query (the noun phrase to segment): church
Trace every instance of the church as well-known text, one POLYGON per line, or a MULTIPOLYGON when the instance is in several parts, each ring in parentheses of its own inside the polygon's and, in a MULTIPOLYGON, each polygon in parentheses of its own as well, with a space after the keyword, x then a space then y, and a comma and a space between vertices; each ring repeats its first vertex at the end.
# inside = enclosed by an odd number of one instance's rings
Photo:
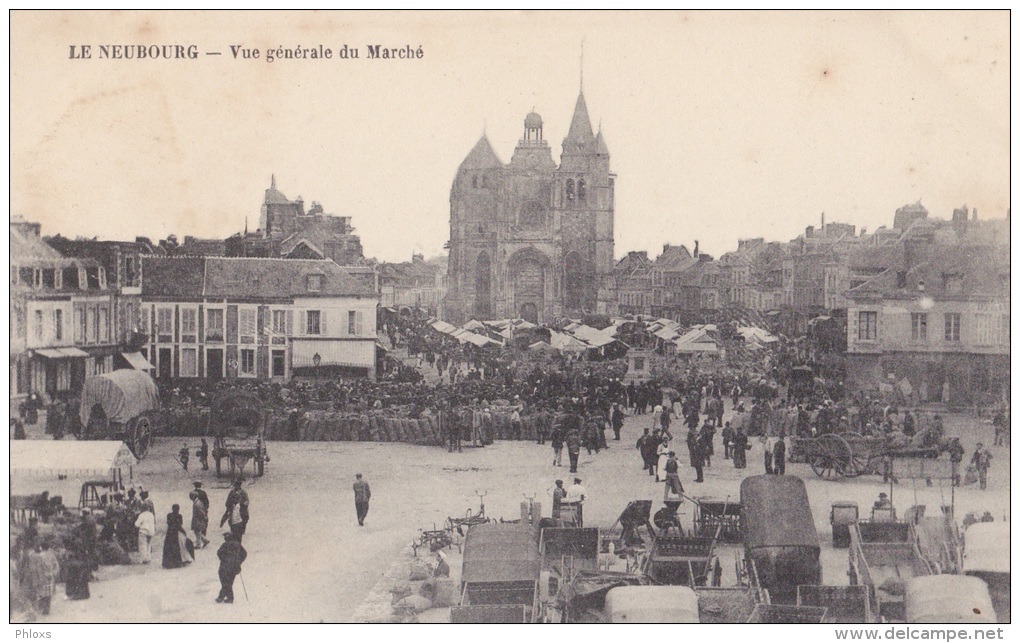
POLYGON ((556 319, 591 314, 614 314, 616 307, 613 279, 614 245, 614 176, 611 172, 608 147, 601 131, 594 133, 582 89, 578 97, 557 166, 543 132, 543 118, 533 111, 525 117, 523 134, 508 164, 502 161, 484 134, 460 165, 452 185, 447 298, 444 304, 444 318, 457 324, 472 318, 481 320, 520 317, 534 323, 549 324, 556 319))

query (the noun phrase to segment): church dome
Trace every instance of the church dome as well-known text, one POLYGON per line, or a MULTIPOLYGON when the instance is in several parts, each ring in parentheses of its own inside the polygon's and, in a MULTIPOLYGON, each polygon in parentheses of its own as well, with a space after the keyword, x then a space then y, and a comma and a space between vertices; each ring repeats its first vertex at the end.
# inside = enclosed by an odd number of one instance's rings
POLYGON ((535 129, 542 128, 543 124, 542 117, 537 113, 533 111, 526 116, 525 121, 525 129, 535 129))

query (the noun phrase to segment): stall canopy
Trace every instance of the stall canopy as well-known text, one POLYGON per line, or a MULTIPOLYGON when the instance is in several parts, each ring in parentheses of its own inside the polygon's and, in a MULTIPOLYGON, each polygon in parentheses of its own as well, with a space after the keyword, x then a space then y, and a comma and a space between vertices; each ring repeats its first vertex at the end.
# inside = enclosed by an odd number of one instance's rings
POLYGON ((87 378, 83 387, 79 412, 79 418, 83 426, 88 426, 92 410, 95 405, 100 404, 109 422, 124 423, 146 412, 159 408, 157 389, 153 379, 145 372, 134 370, 118 370, 109 373, 87 378))
POLYGON ((458 329, 453 325, 443 321, 436 321, 431 324, 432 328, 439 332, 446 334, 451 334, 458 329))
POLYGON ((583 352, 587 347, 584 343, 577 339, 566 334, 552 331, 550 341, 551 346, 557 350, 571 352, 583 352))
POLYGON ((35 476, 49 476, 58 475, 106 476, 121 468, 134 466, 138 462, 125 443, 116 441, 97 441, 11 440, 10 445, 10 475, 35 476))
POLYGON ((778 341, 778 338, 761 328, 750 326, 752 327, 740 327, 736 330, 744 339, 746 343, 766 344, 778 341))
POLYGON ((120 356, 127 365, 128 368, 143 371, 154 370, 154 366, 139 352, 134 352, 132 353, 121 353, 120 356))
POLYGON ((674 340, 677 353, 716 353, 719 349, 716 340, 711 337, 706 329, 702 328, 695 328, 674 340))
POLYGON ((87 357, 90 355, 80 349, 72 347, 64 347, 62 348, 40 349, 36 349, 35 353, 43 357, 51 359, 87 357))

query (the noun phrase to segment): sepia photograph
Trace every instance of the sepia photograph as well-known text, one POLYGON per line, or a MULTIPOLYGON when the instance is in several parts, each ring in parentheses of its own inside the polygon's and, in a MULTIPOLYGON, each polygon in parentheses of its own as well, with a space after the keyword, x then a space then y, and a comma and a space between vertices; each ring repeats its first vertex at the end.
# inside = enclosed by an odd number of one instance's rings
POLYGON ((716 624, 689 632, 750 634, 749 624, 778 624, 785 639, 1003 638, 1010 622, 1010 140, 1010 11, 16 11, 9 12, 9 374, 10 636, 47 639, 63 625, 105 624, 102 633, 148 635, 123 624, 716 624))

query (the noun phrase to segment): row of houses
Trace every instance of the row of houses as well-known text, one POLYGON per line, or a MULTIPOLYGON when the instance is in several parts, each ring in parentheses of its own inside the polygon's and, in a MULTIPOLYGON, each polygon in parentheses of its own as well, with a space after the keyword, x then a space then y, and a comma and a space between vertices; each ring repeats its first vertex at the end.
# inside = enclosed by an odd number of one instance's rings
POLYGON ((236 378, 287 379, 296 376, 340 375, 374 377, 377 366, 376 318, 378 303, 376 270, 369 266, 341 266, 329 259, 290 259, 257 257, 167 256, 163 248, 144 241, 124 242, 42 237, 39 224, 16 219, 11 222, 10 391, 12 410, 34 392, 45 401, 76 396, 85 378, 120 368, 150 369, 159 380, 236 378))
POLYGON ((690 323, 711 317, 712 312, 727 308, 745 309, 762 313, 779 311, 797 313, 795 322, 787 331, 804 333, 807 321, 818 314, 846 311, 849 302, 847 292, 885 271, 903 252, 904 246, 918 239, 934 239, 935 244, 1001 245, 1008 242, 1008 219, 978 220, 976 212, 963 207, 955 210, 951 220, 932 219, 920 201, 897 209, 892 228, 883 227, 871 233, 846 223, 826 223, 823 213, 820 227, 809 226, 802 235, 787 242, 767 242, 762 238, 739 240, 737 249, 716 258, 700 252, 696 241, 691 252, 686 246, 665 244, 662 253, 652 260, 645 251, 631 252, 617 262, 614 273, 621 314, 669 318, 690 323))

